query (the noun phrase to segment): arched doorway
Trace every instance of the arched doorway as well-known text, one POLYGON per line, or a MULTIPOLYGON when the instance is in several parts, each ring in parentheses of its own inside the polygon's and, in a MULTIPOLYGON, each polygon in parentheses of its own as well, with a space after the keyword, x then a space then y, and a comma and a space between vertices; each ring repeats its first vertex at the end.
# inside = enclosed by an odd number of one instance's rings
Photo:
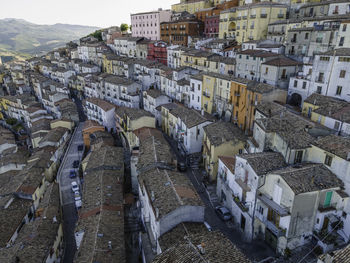
POLYGON ((235 35, 236 27, 236 23, 234 22, 230 22, 228 28, 229 35, 230 37, 234 37, 235 35))
POLYGON ((290 98, 289 103, 290 105, 300 107, 301 105, 302 99, 301 95, 297 93, 293 93, 290 98))

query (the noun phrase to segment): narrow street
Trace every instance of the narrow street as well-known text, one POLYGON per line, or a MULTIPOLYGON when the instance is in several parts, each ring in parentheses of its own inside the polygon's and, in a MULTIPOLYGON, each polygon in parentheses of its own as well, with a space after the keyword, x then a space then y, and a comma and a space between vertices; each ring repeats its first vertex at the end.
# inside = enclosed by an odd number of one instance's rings
MULTIPOLYGON (((264 242, 260 240, 254 240, 253 242, 249 243, 243 241, 241 233, 237 227, 230 221, 226 222, 222 221, 217 215, 215 211, 215 206, 218 204, 214 201, 209 199, 207 190, 202 182, 203 178, 202 177, 201 170, 195 170, 188 167, 186 173, 188 177, 191 181, 197 192, 206 206, 205 211, 205 218, 206 222, 210 225, 213 230, 220 230, 226 237, 230 239, 232 243, 246 253, 252 261, 260 261, 265 259, 269 257, 275 257, 274 251, 264 242)), ((180 154, 178 150, 177 143, 172 139, 165 135, 165 137, 171 146, 179 162, 180 161, 185 161, 185 158, 180 154)))
POLYGON ((75 169, 77 176, 79 173, 78 168, 73 168, 73 162, 77 160, 80 162, 82 158, 83 151, 78 151, 78 146, 83 144, 82 129, 84 124, 82 121, 77 127, 73 134, 60 168, 58 175, 59 184, 60 186, 61 202, 63 214, 64 224, 64 255, 63 262, 68 263, 73 262, 73 260, 76 248, 74 234, 75 225, 77 220, 77 210, 75 206, 75 202, 73 193, 71 189, 71 182, 75 181, 79 184, 79 189, 81 189, 81 185, 79 175, 74 178, 70 178, 70 171, 75 169))
POLYGON ((79 168, 74 168, 73 167, 73 162, 77 160, 79 161, 79 167, 84 153, 84 149, 80 151, 78 150, 78 146, 83 144, 82 131, 86 117, 84 113, 81 100, 74 95, 71 96, 76 105, 78 110, 80 122, 74 132, 63 159, 57 176, 60 187, 61 202, 64 224, 63 223, 64 239, 64 248, 63 263, 72 263, 73 261, 76 250, 76 244, 74 234, 76 223, 78 219, 77 209, 75 205, 74 195, 71 189, 71 182, 75 181, 79 185, 79 189, 81 189, 81 182, 79 178, 79 168), (69 174, 71 170, 75 170, 77 175, 75 178, 70 178, 69 174))

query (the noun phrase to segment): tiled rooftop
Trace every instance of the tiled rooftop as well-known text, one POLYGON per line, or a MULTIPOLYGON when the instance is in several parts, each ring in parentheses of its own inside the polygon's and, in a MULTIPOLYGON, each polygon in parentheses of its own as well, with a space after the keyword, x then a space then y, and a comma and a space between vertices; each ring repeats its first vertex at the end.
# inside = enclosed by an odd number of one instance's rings
POLYGON ((153 261, 155 263, 178 263, 189 262, 204 263, 208 262, 225 263, 250 263, 251 261, 219 231, 213 231, 199 234, 195 233, 188 235, 188 233, 174 246, 166 250, 161 254, 156 257, 153 261))
POLYGON ((116 147, 102 147, 98 150, 92 151, 84 175, 84 186, 82 196, 82 207, 79 213, 79 218, 76 233, 83 234, 79 249, 78 249, 74 262, 80 262, 120 263, 126 262, 125 255, 124 224, 123 203, 124 203, 123 194, 123 180, 124 176, 123 157, 123 149, 116 147))
POLYGON ((148 193, 154 193, 154 200, 151 200, 154 209, 158 209, 159 213, 159 218, 168 214, 173 211, 182 206, 204 206, 201 200, 188 177, 182 173, 163 169, 154 168, 146 172, 140 173, 138 177, 139 182, 141 189, 144 185, 148 193))
POLYGON ((275 170, 286 166, 286 164, 284 158, 281 153, 275 152, 262 152, 260 153, 252 153, 237 155, 240 157, 246 160, 258 176, 259 175, 264 175, 273 170, 275 170))
POLYGON ((334 135, 327 135, 329 136, 321 137, 315 141, 314 142, 313 144, 321 149, 340 157, 341 158, 350 161, 350 138, 334 135))
POLYGON ((248 139, 247 138, 241 130, 236 126, 233 123, 220 121, 219 122, 213 123, 206 126, 204 128, 205 133, 209 140, 212 145, 217 146, 218 146, 225 143, 233 141, 238 143, 239 142, 244 142, 248 139))
POLYGON ((303 163, 293 166, 291 166, 270 172, 272 174, 276 174, 281 176, 286 182, 296 195, 298 194, 329 189, 334 188, 343 187, 342 181, 334 174, 322 164, 303 163))

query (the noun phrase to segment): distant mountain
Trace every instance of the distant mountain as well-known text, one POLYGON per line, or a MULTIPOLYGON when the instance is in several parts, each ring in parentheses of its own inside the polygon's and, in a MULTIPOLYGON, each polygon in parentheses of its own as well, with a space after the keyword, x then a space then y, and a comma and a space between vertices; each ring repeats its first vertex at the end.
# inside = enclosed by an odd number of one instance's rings
POLYGON ((93 32, 99 29, 98 27, 94 27, 77 25, 62 24, 46 25, 37 25, 21 19, 5 18, 7 19, 0 19, 0 51, 5 50, 9 51, 29 54, 33 55, 49 51, 55 48, 59 47, 72 40, 76 40, 93 32))

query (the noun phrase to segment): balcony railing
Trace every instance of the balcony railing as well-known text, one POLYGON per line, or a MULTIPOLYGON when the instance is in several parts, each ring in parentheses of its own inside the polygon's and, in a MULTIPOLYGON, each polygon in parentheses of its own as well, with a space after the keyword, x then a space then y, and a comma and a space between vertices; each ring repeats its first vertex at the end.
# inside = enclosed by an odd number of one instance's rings
POLYGON ((210 94, 206 92, 203 92, 203 96, 204 96, 208 98, 210 98, 210 94))
POLYGON ((247 212, 249 209, 249 208, 244 202, 240 201, 240 200, 237 196, 233 196, 233 199, 234 201, 237 205, 243 212, 247 212))
POLYGON ((279 18, 283 18, 284 16, 284 14, 278 14, 277 18, 278 17, 279 18))
POLYGON ((260 18, 267 18, 267 14, 262 14, 261 13, 260 18))
POLYGON ((333 204, 323 205, 325 204, 321 205, 321 204, 319 205, 318 210, 321 212, 326 212, 334 210, 336 210, 336 203, 331 203, 333 204))
POLYGON ((256 18, 256 15, 250 15, 250 19, 251 17, 252 19, 256 18))

